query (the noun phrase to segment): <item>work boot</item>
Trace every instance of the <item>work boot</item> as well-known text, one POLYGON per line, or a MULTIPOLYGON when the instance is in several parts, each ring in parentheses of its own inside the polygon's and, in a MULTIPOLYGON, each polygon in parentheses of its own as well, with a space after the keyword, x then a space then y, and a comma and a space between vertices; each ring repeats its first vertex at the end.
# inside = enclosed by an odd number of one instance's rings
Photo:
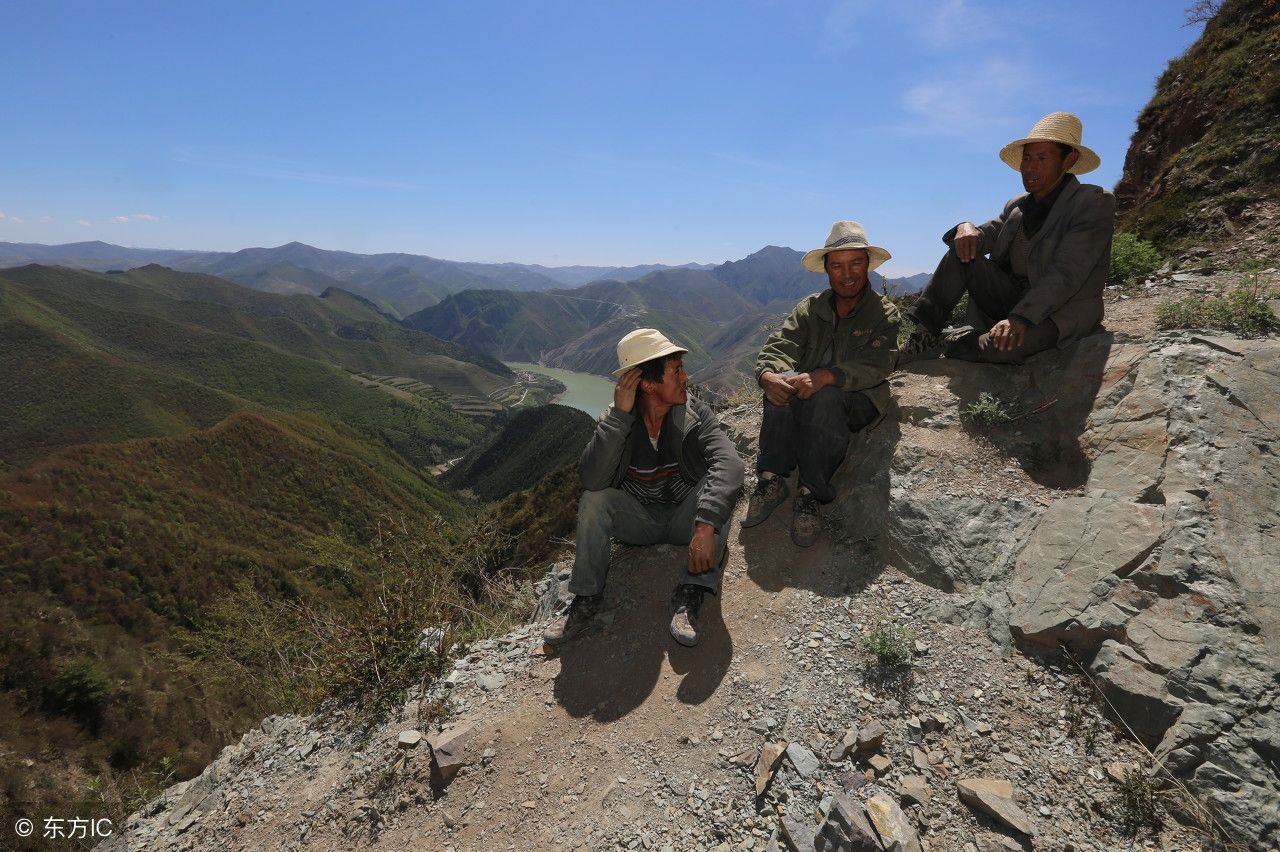
POLYGON ((941 337, 922 326, 917 326, 910 334, 898 351, 900 357, 905 356, 915 358, 936 357, 941 347, 941 337))
POLYGON ((759 524, 766 520, 777 506, 783 502, 789 494, 789 489, 784 478, 779 476, 761 476, 750 497, 747 512, 742 523, 742 527, 751 527, 759 524))
POLYGON ((577 595, 558 617, 549 623, 543 633, 543 641, 550 645, 556 645, 567 641, 582 632, 595 615, 601 602, 602 596, 598 594, 589 596, 577 595))
POLYGON ((808 490, 802 490, 797 493, 793 509, 793 518, 791 528, 791 538, 796 545, 803 547, 808 547, 816 541, 820 535, 822 527, 821 521, 818 511, 818 502, 808 490))
POLYGON ((693 584, 681 584, 675 591, 672 601, 674 612, 670 624, 670 633, 679 644, 689 647, 696 645, 699 639, 698 628, 698 619, 704 593, 709 590, 705 587, 693 584))

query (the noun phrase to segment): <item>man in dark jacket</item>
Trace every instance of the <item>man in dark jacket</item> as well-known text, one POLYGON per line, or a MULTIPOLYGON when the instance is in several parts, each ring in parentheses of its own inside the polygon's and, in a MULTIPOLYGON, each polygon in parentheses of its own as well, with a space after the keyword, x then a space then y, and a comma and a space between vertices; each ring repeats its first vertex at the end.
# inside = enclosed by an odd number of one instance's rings
POLYGON ((799 483, 793 510, 791 538, 800 547, 816 542, 821 529, 817 506, 835 498, 831 478, 843 460, 852 433, 878 421, 891 403, 887 379, 895 364, 899 321, 896 307, 868 287, 869 272, 891 257, 887 250, 870 244, 861 223, 846 220, 834 223, 825 246, 807 253, 801 263, 807 270, 827 273, 830 289, 805 298, 793 310, 780 329, 771 335, 756 361, 756 377, 765 394, 757 462, 759 479, 742 526, 761 524, 790 493, 785 480, 797 467, 799 483))
POLYGON ((1114 224, 1115 197, 1099 186, 1080 183, 1075 175, 1090 172, 1101 163, 1097 155, 1081 143, 1082 124, 1075 115, 1059 112, 1043 117, 1025 138, 1009 143, 999 152, 1003 162, 1021 173, 1025 194, 1012 198, 999 216, 980 226, 965 221, 942 236, 950 247, 918 301, 907 313, 917 326, 902 348, 902 355, 938 354, 941 332, 958 301, 969 293, 968 321, 974 331, 946 345, 945 354, 950 358, 998 363, 1019 363, 1034 353, 1066 344, 1099 328, 1103 317, 1103 290, 1108 269, 1114 224))
POLYGON ((682 358, 686 352, 655 329, 639 329, 624 336, 618 345, 619 366, 613 404, 602 417, 580 460, 579 469, 586 490, 579 500, 575 561, 568 589, 575 597, 568 608, 545 629, 543 639, 552 645, 566 640, 583 630, 598 609, 609 569, 611 539, 639 545, 662 543, 688 544, 688 555, 683 577, 673 596, 670 632, 678 643, 692 647, 698 641, 698 618, 703 594, 719 592, 732 510, 743 481, 744 464, 711 408, 688 396, 682 358))

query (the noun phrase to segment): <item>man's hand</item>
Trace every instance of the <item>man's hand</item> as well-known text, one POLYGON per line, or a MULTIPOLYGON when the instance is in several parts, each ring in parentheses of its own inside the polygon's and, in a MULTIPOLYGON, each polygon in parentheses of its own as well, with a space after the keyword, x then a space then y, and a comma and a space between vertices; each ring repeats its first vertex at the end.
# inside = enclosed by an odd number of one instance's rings
POLYGON ((785 379, 775 372, 767 371, 761 374, 759 382, 767 398, 772 404, 780 406, 787 404, 791 396, 796 395, 796 389, 785 379))
POLYGON ((989 331, 990 340, 995 346, 998 351, 1006 352, 1014 349, 1021 345, 1028 326, 1025 322, 1013 317, 999 321, 989 331))
POLYGON ((641 377, 641 372, 639 368, 632 368, 623 374, 619 379, 614 392, 614 407, 621 411, 631 412, 635 403, 637 390, 641 377))
POLYGON ((973 223, 965 222, 958 225, 952 243, 952 247, 960 261, 966 263, 973 261, 977 255, 978 246, 981 234, 977 227, 973 223))
POLYGON ((797 397, 803 400, 807 400, 824 387, 834 384, 835 379, 830 370, 820 369, 809 373, 802 373, 785 380, 793 388, 797 397))
POLYGON ((691 574, 701 574, 713 570, 716 546, 715 529, 713 525, 699 521, 694 524, 694 530, 689 546, 688 569, 691 574))

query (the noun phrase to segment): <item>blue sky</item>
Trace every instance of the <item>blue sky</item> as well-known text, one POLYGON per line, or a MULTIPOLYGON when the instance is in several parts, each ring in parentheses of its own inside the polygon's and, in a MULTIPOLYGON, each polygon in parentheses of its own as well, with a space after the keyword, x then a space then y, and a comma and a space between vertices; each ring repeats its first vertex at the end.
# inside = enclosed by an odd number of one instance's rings
POLYGON ((1160 72, 1198 36, 1200 27, 1183 27, 1186 0, 1051 3, 974 0, 780 0, 611 2, 217 3, 159 2, 74 3, 7 0, 0 11, 8 37, 0 107, 0 241, 56 243, 95 239, 131 246, 228 250, 296 241, 358 252, 403 251, 461 260, 607 264, 714 262, 740 258, 769 243, 805 250, 821 244, 834 218, 857 218, 896 256, 881 270, 892 276, 931 270, 941 249, 940 233, 959 220, 990 218, 1020 184, 995 153, 1050 110, 1076 111, 1104 165, 1087 179, 1111 187, 1120 175, 1129 136, 1160 72))

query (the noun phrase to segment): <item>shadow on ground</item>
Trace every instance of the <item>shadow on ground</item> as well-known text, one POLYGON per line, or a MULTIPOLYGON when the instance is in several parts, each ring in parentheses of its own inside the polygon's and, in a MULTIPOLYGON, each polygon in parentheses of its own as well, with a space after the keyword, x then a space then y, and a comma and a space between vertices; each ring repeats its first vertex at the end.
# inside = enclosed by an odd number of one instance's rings
POLYGON ((947 380, 948 389, 957 399, 961 413, 984 393, 996 398, 1013 420, 1009 423, 984 425, 962 416, 960 425, 976 437, 992 444, 1003 454, 1018 461, 1025 473, 1041 486, 1057 489, 1072 489, 1087 483, 1091 463, 1080 443, 1104 377, 1115 336, 1107 331, 1087 336, 1061 349, 1052 349, 1029 358, 1024 365, 997 365, 942 359, 915 361, 903 367, 904 371, 947 380))
MULTIPOLYGON (((722 619, 719 598, 708 596, 703 603, 699 644, 693 648, 680 647, 669 635, 670 597, 679 580, 686 547, 671 545, 616 548, 605 593, 606 608, 589 631, 558 649, 561 667, 554 684, 554 697, 571 716, 609 722, 622 718, 646 701, 658 682, 664 657, 669 656, 672 670, 683 677, 675 695, 684 704, 699 704, 714 694, 730 666, 733 650, 732 641, 722 619)), ((731 580, 727 578, 728 593, 732 594, 731 580)))

